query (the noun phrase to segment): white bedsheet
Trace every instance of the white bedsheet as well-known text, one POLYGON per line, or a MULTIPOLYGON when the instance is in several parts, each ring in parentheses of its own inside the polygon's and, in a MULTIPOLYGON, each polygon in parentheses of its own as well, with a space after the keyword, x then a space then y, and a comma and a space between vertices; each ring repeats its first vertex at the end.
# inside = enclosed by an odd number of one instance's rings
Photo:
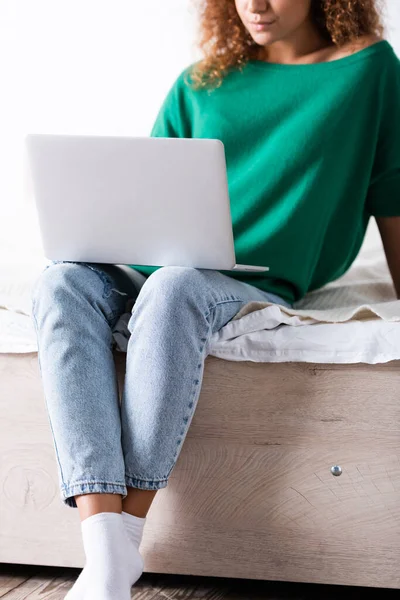
MULTIPOLYGON (((366 242, 356 262, 346 275, 322 289, 308 295, 292 309, 266 303, 251 302, 245 305, 233 319, 211 338, 208 353, 213 356, 232 361, 279 362, 354 363, 361 362, 372 364, 381 363, 400 359, 400 303, 396 297, 374 222, 370 227, 366 242)), ((23 256, 9 245, 1 254, 0 271, 0 353, 18 353, 37 352, 36 338, 31 316, 30 295, 32 285, 48 261, 38 252, 23 256)), ((125 352, 130 334, 126 327, 131 313, 125 312, 118 321, 113 331, 116 349, 125 352)), ((127 272, 133 271, 126 267, 127 272)))

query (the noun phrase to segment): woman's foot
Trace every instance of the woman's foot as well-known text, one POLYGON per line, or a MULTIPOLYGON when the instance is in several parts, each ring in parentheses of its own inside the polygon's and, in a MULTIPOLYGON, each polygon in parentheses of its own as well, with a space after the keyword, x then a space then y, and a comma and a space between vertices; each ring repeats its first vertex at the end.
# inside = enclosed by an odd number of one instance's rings
POLYGON ((109 512, 103 512, 92 515, 81 522, 83 540, 86 557, 86 564, 70 591, 66 595, 64 600, 126 600, 131 600, 131 588, 142 574, 144 565, 139 549, 145 518, 138 518, 132 515, 109 512))

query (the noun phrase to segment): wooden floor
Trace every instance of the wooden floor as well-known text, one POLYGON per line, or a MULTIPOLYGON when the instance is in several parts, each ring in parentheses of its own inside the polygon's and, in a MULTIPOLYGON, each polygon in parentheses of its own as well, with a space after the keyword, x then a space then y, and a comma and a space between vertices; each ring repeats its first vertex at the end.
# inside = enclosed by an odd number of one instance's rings
MULTIPOLYGON (((231 579, 165 575, 144 573, 132 589, 132 597, 136 600, 302 600, 310 599, 321 600, 355 600, 362 599, 391 600, 399 597, 399 590, 388 590, 368 588, 273 582, 237 579, 231 579)), ((62 600, 80 573, 80 569, 71 569, 20 565, 0 564, 0 598, 7 600, 62 600)))

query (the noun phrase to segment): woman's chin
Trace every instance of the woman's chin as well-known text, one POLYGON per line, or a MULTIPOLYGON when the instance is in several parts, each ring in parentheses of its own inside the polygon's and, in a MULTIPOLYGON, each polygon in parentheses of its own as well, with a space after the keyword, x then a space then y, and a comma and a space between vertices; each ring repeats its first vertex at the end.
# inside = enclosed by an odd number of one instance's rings
POLYGON ((269 44, 276 40, 275 39, 275 38, 270 32, 267 31, 263 32, 252 32, 251 36, 256 43, 263 46, 267 44, 269 44))

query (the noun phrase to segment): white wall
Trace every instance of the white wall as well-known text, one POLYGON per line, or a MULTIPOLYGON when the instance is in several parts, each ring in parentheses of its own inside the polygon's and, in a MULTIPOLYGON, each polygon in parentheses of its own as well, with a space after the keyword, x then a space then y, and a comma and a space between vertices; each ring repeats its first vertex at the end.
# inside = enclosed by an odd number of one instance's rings
POLYGON ((387 37, 392 44, 397 54, 400 56, 400 0, 380 0, 383 1, 383 13, 385 17, 385 24, 387 32, 387 37))
MULTIPOLYGON (((17 216, 21 224, 22 213, 32 209, 26 202, 23 157, 23 139, 26 133, 78 133, 116 135, 148 135, 160 105, 173 80, 184 67, 201 56, 194 46, 196 28, 194 0, 47 0, 0 0, 0 64, 1 88, 0 139, 0 236, 11 235, 22 243, 24 236, 36 235, 29 219, 25 219, 26 227, 17 227, 17 216)), ((386 17, 388 28, 387 36, 400 56, 400 0, 387 0, 386 17)))

